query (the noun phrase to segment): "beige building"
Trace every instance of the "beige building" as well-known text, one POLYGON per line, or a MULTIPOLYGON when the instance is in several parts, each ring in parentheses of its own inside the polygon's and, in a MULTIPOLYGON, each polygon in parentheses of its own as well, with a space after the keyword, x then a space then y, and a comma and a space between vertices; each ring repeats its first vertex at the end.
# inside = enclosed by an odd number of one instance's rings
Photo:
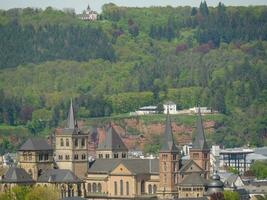
POLYGON ((22 168, 35 180, 45 171, 52 168, 53 166, 53 151, 52 146, 48 144, 46 140, 42 139, 34 138, 30 138, 21 146, 18 152, 19 156, 19 161, 18 165, 22 168))
POLYGON ((84 133, 79 129, 74 117, 74 112, 72 102, 71 102, 68 116, 66 128, 61 129, 57 129, 55 133, 55 161, 59 169, 67 169, 71 171, 76 175, 81 178, 86 177, 88 165, 88 133, 84 133))

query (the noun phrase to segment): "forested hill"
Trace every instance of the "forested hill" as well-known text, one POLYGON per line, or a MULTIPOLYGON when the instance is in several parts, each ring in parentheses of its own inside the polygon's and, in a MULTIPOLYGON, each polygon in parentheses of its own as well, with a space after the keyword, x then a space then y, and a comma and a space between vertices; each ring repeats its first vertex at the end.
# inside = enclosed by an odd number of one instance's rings
POLYGON ((0 123, 10 125, 22 125, 28 128, 33 134, 40 133, 46 133, 61 123, 65 119, 70 97, 74 98, 79 118, 99 117, 125 113, 132 111, 141 106, 150 105, 160 105, 166 100, 173 100, 180 109, 192 107, 199 103, 203 106, 208 106, 225 114, 225 119, 216 124, 214 136, 214 142, 228 146, 255 145, 259 146, 267 144, 267 20, 267 6, 243 7, 227 7, 221 4, 214 8, 208 7, 204 1, 198 8, 184 7, 165 7, 135 8, 119 7, 113 4, 105 4, 98 21, 92 22, 85 22, 80 20, 73 14, 66 13, 48 8, 44 10, 28 9, 14 9, 0 12, 0 97, 0 123))

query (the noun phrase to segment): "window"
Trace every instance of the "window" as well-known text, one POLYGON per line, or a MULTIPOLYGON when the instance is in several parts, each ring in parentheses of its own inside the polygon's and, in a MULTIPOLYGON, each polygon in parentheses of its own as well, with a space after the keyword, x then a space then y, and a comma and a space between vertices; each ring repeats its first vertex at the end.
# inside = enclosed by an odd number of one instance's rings
POLYGON ((58 155, 58 159, 61 160, 63 159, 63 156, 62 155, 58 155))
POLYGON ((103 158, 103 154, 99 154, 99 158, 103 158))
POLYGON ((115 180, 114 185, 114 194, 117 195, 117 182, 115 180))
POLYGON ((173 154, 173 160, 176 160, 176 154, 173 154))
POLYGON ((129 195, 129 182, 127 180, 126 185, 126 195, 129 195))
POLYGON ((116 154, 118 153, 114 154, 114 158, 118 158, 118 154, 116 154))
POLYGON ((33 160, 32 159, 32 153, 29 153, 28 157, 29 155, 29 161, 33 160))
POLYGON ((43 159, 43 154, 39 154, 39 161, 42 161, 43 159))
POLYGON ((69 139, 66 139, 66 146, 69 146, 69 139))
POLYGON ((120 180, 120 195, 123 195, 123 180, 120 180))
POLYGON ((102 187, 100 183, 98 183, 98 192, 101 193, 102 191, 102 187))
POLYGON ((167 167, 166 162, 162 163, 164 164, 164 171, 167 171, 167 167))
POLYGON ((60 140, 60 146, 64 146, 64 142, 62 137, 60 140))
POLYGON ((86 158, 86 154, 82 154, 82 160, 85 160, 86 158))
POLYGON ((44 160, 48 160, 49 159, 49 155, 47 154, 44 155, 44 160))
POLYGON ((78 160, 78 154, 75 154, 74 156, 74 160, 78 160))
POLYGON ((126 158, 126 153, 122 153, 122 158, 126 158))
POLYGON ((85 145, 85 139, 83 138, 81 142, 81 146, 84 147, 85 145))
POLYGON ((105 158, 109 158, 109 154, 107 154, 106 153, 105 158))
POLYGON ((157 191, 157 187, 154 183, 153 188, 153 192, 155 195, 157 191))
POLYGON ((74 142, 75 147, 78 147, 78 139, 75 139, 74 142))
POLYGON ((148 186, 148 193, 151 194, 152 194, 152 185, 150 183, 148 186))
POLYGON ((93 193, 96 193, 97 191, 97 187, 96 183, 93 183, 93 193))
POLYGON ((27 161, 27 154, 25 153, 23 153, 23 160, 26 161, 27 161))
POLYGON ((91 188, 91 184, 90 182, 87 186, 87 189, 89 193, 92 191, 91 188))
POLYGON ((65 155, 65 159, 68 160, 70 159, 70 156, 69 155, 65 155))

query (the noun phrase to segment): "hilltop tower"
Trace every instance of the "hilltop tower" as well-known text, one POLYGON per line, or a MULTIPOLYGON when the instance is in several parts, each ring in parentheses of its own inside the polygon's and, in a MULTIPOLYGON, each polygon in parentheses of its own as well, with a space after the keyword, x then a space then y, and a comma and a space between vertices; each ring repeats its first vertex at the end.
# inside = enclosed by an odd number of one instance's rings
POLYGON ((80 178, 84 178, 87 174, 88 162, 88 134, 84 133, 80 130, 76 121, 75 120, 73 105, 71 100, 68 116, 66 128, 56 130, 55 139, 56 140, 55 145, 55 153, 56 157, 55 158, 57 165, 59 169, 67 169, 73 171, 75 175, 76 175, 80 178))
POLYGON ((167 112, 166 122, 165 126, 165 130, 163 138, 162 148, 160 149, 159 156, 159 172, 160 180, 158 193, 158 197, 161 199, 172 199, 176 197, 177 197, 178 193, 177 187, 178 183, 178 174, 180 166, 180 153, 179 149, 175 145, 172 132, 171 121, 169 114, 169 112, 167 112))
POLYGON ((196 134, 195 138, 193 142, 192 148, 190 150, 190 159, 191 159, 200 167, 204 170, 204 175, 206 179, 209 177, 210 165, 210 150, 206 142, 204 131, 201 114, 200 109, 200 107, 198 110, 196 126, 196 134))

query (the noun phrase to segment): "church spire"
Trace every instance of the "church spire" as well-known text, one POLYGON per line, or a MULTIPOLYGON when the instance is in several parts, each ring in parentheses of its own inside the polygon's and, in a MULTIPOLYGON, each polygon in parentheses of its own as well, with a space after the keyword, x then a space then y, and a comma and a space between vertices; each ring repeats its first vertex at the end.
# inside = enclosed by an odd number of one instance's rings
POLYGON ((73 108, 72 99, 71 99, 69 111, 68 115, 67 124, 67 128, 72 129, 76 128, 75 127, 75 123, 74 112, 73 108))
POLYGON ((202 120, 201 114, 200 107, 198 107, 198 113, 196 125, 196 133, 195 140, 194 140, 192 148, 194 149, 198 149, 203 150, 208 149, 208 146, 206 142, 204 131, 202 120))
POLYGON ((178 150, 174 142, 172 131, 171 121, 169 113, 169 108, 167 111, 167 115, 165 125, 165 131, 164 133, 162 146, 160 151, 166 152, 166 151, 170 152, 171 151, 178 151, 178 150))

